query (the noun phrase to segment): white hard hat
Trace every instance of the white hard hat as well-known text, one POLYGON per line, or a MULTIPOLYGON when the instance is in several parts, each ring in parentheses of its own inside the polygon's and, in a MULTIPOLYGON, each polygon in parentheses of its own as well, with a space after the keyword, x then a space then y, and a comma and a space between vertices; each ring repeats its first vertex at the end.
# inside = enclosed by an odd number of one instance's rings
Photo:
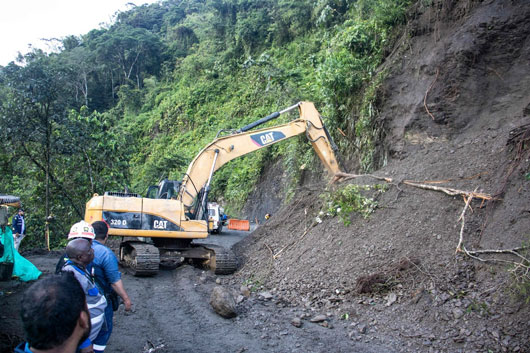
POLYGON ((79 238, 95 239, 95 233, 93 227, 88 223, 84 221, 80 221, 72 226, 68 235, 68 239, 79 238))

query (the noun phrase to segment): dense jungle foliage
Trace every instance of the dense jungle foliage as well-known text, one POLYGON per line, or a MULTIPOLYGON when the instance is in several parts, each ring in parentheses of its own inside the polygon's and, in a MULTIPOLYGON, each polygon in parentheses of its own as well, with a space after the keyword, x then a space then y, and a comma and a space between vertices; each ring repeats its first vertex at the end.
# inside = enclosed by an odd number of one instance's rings
MULTIPOLYGON (((29 233, 25 246, 44 246, 45 218, 51 214, 56 220, 50 225, 52 246, 57 245, 73 223, 83 217, 85 204, 92 194, 125 189, 145 195, 146 188, 165 177, 180 180, 194 156, 222 129, 235 129, 302 100, 315 102, 343 156, 357 161, 361 169, 368 170, 382 164, 385 158, 375 147, 379 132, 377 117, 378 86, 385 74, 377 69, 388 53, 397 25, 404 23, 411 0, 261 0, 165 0, 154 4, 135 7, 117 14, 113 23, 79 37, 71 36, 61 39, 61 50, 53 54, 34 49, 0 69, 0 114, 2 147, 0 151, 0 193, 20 196, 26 210, 29 233)), ((299 181, 301 165, 322 168, 303 135, 233 161, 214 174, 212 198, 224 203, 229 214, 237 215, 261 172, 271 160, 281 158, 291 181, 285 190, 292 190, 299 181)), ((292 113, 269 124, 278 124, 297 117, 292 113)))

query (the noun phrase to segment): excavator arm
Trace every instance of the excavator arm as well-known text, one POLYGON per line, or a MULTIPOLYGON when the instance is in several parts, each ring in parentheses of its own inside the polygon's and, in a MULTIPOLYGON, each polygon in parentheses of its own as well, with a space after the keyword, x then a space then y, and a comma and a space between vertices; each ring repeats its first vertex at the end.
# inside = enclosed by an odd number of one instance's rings
POLYGON ((330 137, 314 104, 310 102, 301 102, 280 112, 277 112, 244 127, 230 135, 217 138, 198 153, 189 166, 186 174, 183 179, 179 194, 179 198, 187 209, 191 208, 197 201, 204 205, 206 201, 212 176, 214 172, 231 160, 295 136, 305 133, 323 164, 331 175, 335 176, 340 170, 334 152, 330 137), (277 117, 281 114, 298 107, 301 117, 285 124, 257 130, 249 131, 253 128, 277 117), (204 188, 203 200, 195 200, 197 195, 204 188))

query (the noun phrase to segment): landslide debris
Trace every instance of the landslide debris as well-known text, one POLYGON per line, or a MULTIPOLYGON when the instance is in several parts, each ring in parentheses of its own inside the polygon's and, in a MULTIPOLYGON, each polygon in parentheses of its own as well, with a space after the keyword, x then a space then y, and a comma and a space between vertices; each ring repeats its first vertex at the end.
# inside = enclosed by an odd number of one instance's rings
MULTIPOLYGON (((405 341, 405 345, 395 348, 405 352, 441 351, 445 352, 530 351, 530 324, 528 262, 529 254, 523 250, 512 253, 480 253, 485 250, 519 249, 530 241, 530 171, 528 133, 530 118, 530 65, 530 3, 526 1, 460 1, 438 0, 425 7, 420 1, 409 16, 410 20, 381 68, 389 71, 380 91, 379 118, 384 130, 384 139, 378 142, 386 153, 387 164, 372 174, 393 179, 388 190, 377 198, 378 208, 366 219, 354 213, 348 227, 337 217, 322 217, 321 224, 314 221, 324 207, 320 196, 325 186, 319 180, 327 179, 317 173, 301 187, 292 202, 273 210, 265 192, 257 191, 251 199, 254 214, 272 213, 272 217, 235 248, 243 264, 236 276, 241 280, 271 290, 279 300, 312 313, 329 312, 336 319, 349 320, 355 328, 349 339, 382 338, 390 342, 405 341), (409 187, 402 180, 408 180, 494 195, 491 201, 471 200, 462 224, 461 216, 467 200, 461 197, 409 187), (475 251, 475 258, 455 251, 461 238, 466 250, 475 251), (261 203, 268 208, 256 209, 261 203)), ((273 190, 272 178, 263 179, 259 190, 273 190)), ((361 185, 375 183, 373 178, 363 177, 350 181, 361 185)))

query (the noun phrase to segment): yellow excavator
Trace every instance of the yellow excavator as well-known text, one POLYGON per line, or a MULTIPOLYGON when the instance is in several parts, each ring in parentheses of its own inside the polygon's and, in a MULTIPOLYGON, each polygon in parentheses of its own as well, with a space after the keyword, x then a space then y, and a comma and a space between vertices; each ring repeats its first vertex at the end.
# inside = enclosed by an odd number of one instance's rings
POLYGON ((119 256, 121 262, 128 266, 133 274, 141 276, 157 274, 160 265, 175 266, 186 259, 207 266, 217 274, 231 274, 237 269, 237 261, 231 250, 216 245, 194 244, 191 240, 206 238, 208 234, 208 213, 207 208, 210 185, 214 172, 233 159, 292 137, 305 133, 325 167, 335 179, 340 170, 334 151, 335 147, 319 113, 311 102, 301 102, 283 110, 269 115, 237 130, 227 131, 221 130, 213 141, 200 151, 191 163, 182 181, 163 180, 159 185, 150 187, 145 198, 137 194, 114 192, 106 192, 103 196, 95 195, 86 204, 85 221, 91 223, 101 219, 108 223, 110 235, 123 237, 121 242, 119 256), (256 130, 252 129, 296 108, 300 114, 299 118, 285 124, 256 130))

